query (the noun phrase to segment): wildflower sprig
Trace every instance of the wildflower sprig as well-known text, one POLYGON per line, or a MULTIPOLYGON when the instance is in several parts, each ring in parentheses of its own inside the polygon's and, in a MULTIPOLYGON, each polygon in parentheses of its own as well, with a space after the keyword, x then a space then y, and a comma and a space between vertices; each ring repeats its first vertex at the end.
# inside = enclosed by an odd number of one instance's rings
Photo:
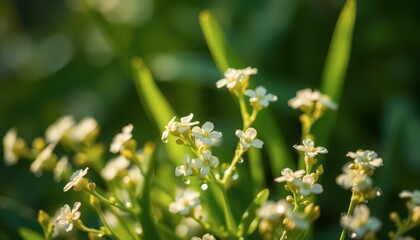
POLYGON ((404 237, 405 234, 414 228, 420 226, 420 190, 415 190, 412 192, 405 190, 398 194, 400 198, 404 199, 408 199, 406 206, 408 211, 408 215, 405 219, 401 220, 401 218, 397 212, 393 212, 390 214, 390 218, 396 226, 396 231, 389 232, 389 236, 392 240, 405 239, 410 239, 410 237, 404 237))
POLYGON ((342 216, 341 223, 343 229, 340 240, 344 239, 348 230, 352 231, 351 234, 356 238, 361 238, 369 232, 376 232, 381 226, 380 221, 375 218, 373 220, 369 220, 370 211, 366 205, 358 205, 375 198, 381 195, 381 190, 377 187, 373 187, 373 181, 371 177, 374 173, 375 169, 383 165, 383 160, 377 157, 376 152, 369 150, 359 150, 355 152, 348 152, 346 156, 352 158, 354 161, 346 163, 343 167, 343 173, 336 178, 336 183, 346 189, 351 189, 352 193, 348 210, 346 215, 342 216), (352 218, 353 211, 355 211, 353 216, 352 218))

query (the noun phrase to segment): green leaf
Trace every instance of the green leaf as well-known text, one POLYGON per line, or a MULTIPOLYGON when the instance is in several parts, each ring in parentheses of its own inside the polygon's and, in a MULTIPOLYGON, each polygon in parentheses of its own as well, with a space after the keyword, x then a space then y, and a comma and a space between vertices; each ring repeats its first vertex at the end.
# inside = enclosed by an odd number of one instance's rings
MULTIPOLYGON (((155 82, 149 69, 145 64, 142 59, 138 57, 134 57, 132 60, 132 64, 134 80, 137 92, 141 102, 143 105, 145 110, 151 117, 155 122, 160 132, 164 132, 165 127, 172 117, 177 116, 167 100, 159 89, 155 82)), ((176 164, 182 160, 184 153, 180 147, 173 142, 170 141, 164 145, 168 148, 167 149, 170 157, 172 161, 176 164)))
POLYGON ((242 237, 246 237, 254 232, 257 226, 259 219, 258 215, 257 214, 257 209, 263 205, 267 200, 269 196, 269 191, 268 189, 264 189, 256 195, 251 203, 246 210, 243 215, 240 223, 238 227, 238 236, 242 237))
POLYGON ((209 10, 205 10, 200 13, 199 19, 201 27, 208 46, 215 62, 220 72, 223 74, 227 68, 231 67, 234 68, 240 68, 244 67, 244 63, 236 56, 233 51, 225 37, 220 24, 214 16, 209 10))
MULTIPOLYGON (((220 71, 223 74, 228 67, 232 67, 245 66, 239 58, 234 53, 225 37, 218 21, 210 11, 206 10, 200 13, 200 24, 209 48, 214 60, 220 71)), ((291 161, 291 155, 285 142, 284 138, 279 129, 276 121, 268 109, 260 113, 255 123, 260 133, 264 138, 265 142, 265 147, 268 153, 272 169, 274 176, 279 175, 281 169, 286 166, 291 167, 295 165, 291 161)), ((257 159, 252 159, 253 155, 250 155, 250 161, 254 164, 263 164, 257 159)), ((257 177, 260 175, 253 172, 253 177, 257 177)), ((259 182, 259 179, 253 179, 253 181, 259 182)), ((262 170, 262 167, 257 168, 262 170)), ((261 174, 265 174, 262 171, 261 174)))
POLYGON ((43 240, 44 238, 45 237, 41 234, 37 232, 27 228, 21 227, 23 228, 19 228, 19 235, 23 238, 21 239, 28 240, 43 240))
MULTIPOLYGON (((324 69, 320 88, 323 93, 331 97, 334 102, 339 103, 345 77, 347 70, 350 57, 354 26, 356 18, 356 6, 357 8, 356 0, 347 0, 341 12, 337 21, 330 45, 324 69)), ((317 136, 319 144, 325 145, 328 141, 331 135, 334 121, 336 118, 336 113, 330 111, 314 125, 315 136, 317 136)))

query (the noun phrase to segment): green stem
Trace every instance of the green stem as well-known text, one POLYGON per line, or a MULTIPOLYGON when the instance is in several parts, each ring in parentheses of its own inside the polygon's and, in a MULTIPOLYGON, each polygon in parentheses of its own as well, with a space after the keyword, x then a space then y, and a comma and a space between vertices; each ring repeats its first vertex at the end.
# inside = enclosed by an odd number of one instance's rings
POLYGON ((225 237, 224 238, 228 236, 228 233, 224 231, 220 231, 219 229, 215 228, 213 228, 211 224, 203 222, 201 219, 194 217, 196 216, 191 216, 194 220, 202 226, 206 231, 211 232, 221 237, 225 237))
POLYGON ((236 152, 238 152, 238 154, 235 154, 235 156, 227 170, 224 172, 223 179, 221 181, 222 184, 225 185, 227 181, 232 174, 233 173, 233 169, 239 160, 242 156, 244 152, 239 150, 238 149, 242 148, 240 147, 240 143, 238 143, 238 145, 235 151, 236 152))
POLYGON ((226 189, 223 183, 220 183, 214 175, 212 171, 210 175, 212 179, 212 180, 217 186, 221 192, 223 197, 223 202, 224 204, 223 211, 226 224, 229 234, 235 234, 236 232, 236 224, 230 204, 227 194, 226 189))
MULTIPOLYGON (((348 216, 352 214, 355 206, 357 205, 351 200, 350 201, 350 202, 347 213, 346 215, 348 216)), ((344 240, 346 238, 347 230, 344 226, 341 234, 339 240, 344 240)), ((354 193, 353 191, 351 199, 353 198, 354 194, 354 193)))
POLYGON ((115 202, 111 201, 98 193, 97 191, 93 190, 91 193, 101 201, 107 204, 115 207, 120 209, 121 210, 125 212, 134 213, 134 212, 126 208, 117 202, 115 202))
POLYGON ((99 217, 101 221, 104 225, 104 226, 107 230, 107 235, 111 236, 116 239, 120 239, 117 236, 112 230, 109 226, 103 214, 102 210, 98 205, 98 207, 94 209, 96 210, 99 217))
POLYGON ((240 107, 241 114, 243 123, 243 129, 246 130, 251 124, 249 120, 250 118, 247 108, 245 103, 244 96, 243 94, 239 94, 237 95, 240 107))

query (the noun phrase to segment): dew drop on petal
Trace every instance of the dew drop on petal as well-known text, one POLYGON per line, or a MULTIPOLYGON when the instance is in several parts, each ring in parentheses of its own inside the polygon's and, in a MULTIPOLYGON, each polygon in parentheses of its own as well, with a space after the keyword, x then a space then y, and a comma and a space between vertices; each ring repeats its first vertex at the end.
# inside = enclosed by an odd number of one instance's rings
POLYGON ((189 178, 184 178, 184 183, 187 185, 189 185, 191 181, 190 180, 189 178))
POLYGON ((239 176, 240 175, 236 173, 232 175, 232 179, 233 181, 238 180, 239 176))
POLYGON ((358 236, 357 235, 355 232, 349 232, 348 234, 349 238, 354 239, 358 236))
POLYGON ((206 190, 208 189, 208 184, 205 183, 201 185, 201 189, 205 191, 206 190))

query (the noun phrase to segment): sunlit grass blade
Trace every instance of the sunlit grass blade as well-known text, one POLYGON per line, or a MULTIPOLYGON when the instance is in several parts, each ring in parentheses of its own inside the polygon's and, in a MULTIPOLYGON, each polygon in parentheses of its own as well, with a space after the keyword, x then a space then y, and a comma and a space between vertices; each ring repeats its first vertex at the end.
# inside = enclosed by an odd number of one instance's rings
POLYGON ((264 202, 266 202, 269 196, 269 190, 267 189, 263 189, 265 190, 260 191, 254 198, 243 215, 240 223, 238 227, 238 235, 242 237, 246 237, 254 232, 258 224, 258 222, 257 209, 261 207, 264 202))
POLYGON ((239 68, 244 66, 239 58, 234 53, 228 42, 225 37, 221 26, 217 20, 211 12, 207 10, 201 12, 199 17, 201 28, 213 58, 219 70, 223 74, 226 69, 230 67, 235 68, 239 68))
MULTIPOLYGON (((132 59, 132 64, 134 81, 139 98, 143 105, 146 112, 154 119, 156 124, 158 128, 161 133, 165 130, 165 127, 172 117, 176 115, 174 111, 166 99, 158 88, 155 82, 149 69, 145 64, 141 58, 136 57, 132 59)), ((181 161, 183 157, 183 153, 182 149, 173 142, 169 141, 166 145, 170 158, 176 164, 181 161)))
MULTIPOLYGON (((234 53, 231 49, 219 23, 212 13, 207 10, 200 13, 200 24, 209 48, 221 74, 229 67, 244 67, 246 66, 234 53)), ((278 168, 286 165, 292 167, 290 160, 291 159, 290 154, 286 149, 285 140, 281 134, 276 122, 271 114, 269 114, 268 110, 264 110, 265 114, 261 113, 256 122, 258 126, 258 130, 264 138, 265 142, 265 147, 267 150, 270 160, 271 168, 274 173, 278 173, 282 170, 278 168)), ((249 158, 253 165, 258 164, 262 165, 262 162, 257 159, 253 159, 254 157, 252 153, 249 158)), ((257 173, 255 172, 251 175, 258 178, 252 181, 260 182, 259 177, 264 176, 264 172, 257 173)), ((256 169, 260 169, 264 169, 261 166, 256 169)))
MULTIPOLYGON (((355 0, 347 0, 340 14, 336 24, 330 45, 324 69, 320 88, 323 93, 331 97, 333 101, 339 104, 344 81, 348 66, 351 51, 354 25, 356 18, 356 10, 357 5, 355 0)), ((315 136, 317 136, 319 144, 325 144, 327 143, 332 132, 333 123, 336 117, 336 113, 327 112, 327 114, 314 126, 315 136)))

